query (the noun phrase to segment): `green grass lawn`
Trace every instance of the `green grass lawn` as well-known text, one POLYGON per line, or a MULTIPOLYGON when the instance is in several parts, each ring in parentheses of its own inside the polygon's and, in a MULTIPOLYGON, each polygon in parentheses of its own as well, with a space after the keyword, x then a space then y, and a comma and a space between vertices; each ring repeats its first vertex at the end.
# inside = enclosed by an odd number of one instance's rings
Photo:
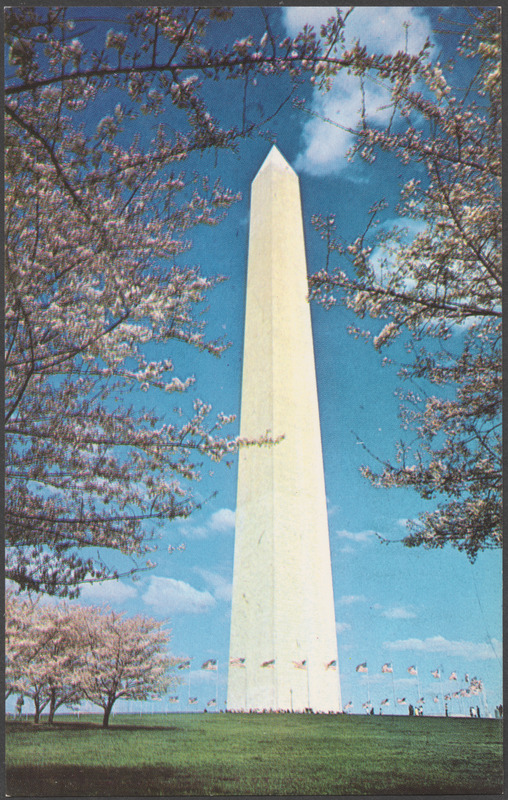
POLYGON ((109 729, 101 729, 100 717, 60 717, 54 725, 8 722, 6 728, 7 795, 13 796, 142 796, 201 795, 301 795, 500 794, 502 790, 502 722, 488 719, 381 716, 234 715, 209 713, 144 716, 122 715, 114 718, 109 729))

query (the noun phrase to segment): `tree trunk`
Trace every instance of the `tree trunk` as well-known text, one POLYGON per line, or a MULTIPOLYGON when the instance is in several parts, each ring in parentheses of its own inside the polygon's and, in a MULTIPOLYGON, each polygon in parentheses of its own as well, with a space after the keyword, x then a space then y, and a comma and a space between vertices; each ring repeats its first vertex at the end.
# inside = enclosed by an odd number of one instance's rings
POLYGON ((51 692, 49 711, 48 712, 48 723, 51 724, 53 723, 54 714, 56 709, 56 695, 54 691, 51 692))
POLYGON ((109 719, 113 704, 111 703, 112 704, 108 704, 106 708, 104 709, 104 713, 102 725, 103 728, 107 728, 109 723, 109 719))
POLYGON ((34 699, 34 704, 35 708, 34 715, 34 723, 37 724, 39 723, 41 710, 39 701, 36 699, 34 699))

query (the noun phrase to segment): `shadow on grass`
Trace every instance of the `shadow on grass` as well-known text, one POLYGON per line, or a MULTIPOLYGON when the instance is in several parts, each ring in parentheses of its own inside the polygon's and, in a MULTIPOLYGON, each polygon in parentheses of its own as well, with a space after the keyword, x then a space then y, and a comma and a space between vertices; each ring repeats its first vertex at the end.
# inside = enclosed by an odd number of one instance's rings
POLYGON ((245 796, 325 796, 358 795, 379 797, 388 796, 412 796, 475 795, 500 794, 502 780, 497 787, 479 787, 477 779, 463 779, 459 784, 448 781, 441 776, 432 776, 427 782, 415 776, 393 777, 388 780, 385 772, 377 776, 373 774, 364 779, 352 776, 327 782, 318 790, 314 782, 311 787, 306 779, 296 780, 281 775, 280 780, 265 773, 243 778, 241 771, 221 768, 214 770, 165 766, 136 767, 62 766, 53 765, 44 767, 19 767, 6 769, 6 797, 118 797, 245 796))
POLYGON ((6 770, 6 794, 12 797, 115 797, 147 796, 200 795, 209 784, 206 774, 202 779, 194 772, 189 772, 169 766, 139 768, 119 767, 83 767, 73 766, 21 767, 11 768, 6 770))
POLYGON ((30 729, 30 732, 67 731, 82 731, 91 730, 96 731, 100 730, 113 731, 182 731, 179 727, 174 725, 126 724, 111 722, 107 728, 103 728, 101 722, 71 722, 55 722, 51 724, 44 722, 39 723, 10 721, 6 723, 6 730, 25 730, 30 729))

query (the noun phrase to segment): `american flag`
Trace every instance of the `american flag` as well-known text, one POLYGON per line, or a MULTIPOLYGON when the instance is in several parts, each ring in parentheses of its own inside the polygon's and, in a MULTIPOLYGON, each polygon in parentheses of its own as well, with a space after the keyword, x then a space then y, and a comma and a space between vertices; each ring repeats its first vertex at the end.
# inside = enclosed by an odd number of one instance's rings
POLYGON ((406 699, 404 698, 397 698, 397 703, 402 704, 400 705, 405 705, 406 703, 406 699))
POLYGON ((196 697, 189 697, 189 701, 188 699, 189 704, 196 704, 198 702, 198 698, 196 697))
POLYGON ((262 662, 261 666, 262 668, 273 667, 275 663, 275 659, 272 659, 264 662, 262 662))
POLYGON ((178 696, 169 696, 168 699, 170 703, 174 703, 178 702, 178 696))
POLYGON ((469 676, 466 672, 464 680, 465 682, 469 682, 469 676))
POLYGON ((452 672, 449 677, 449 680, 457 680, 457 676, 456 672, 452 672))
POLYGON ((434 696, 433 701, 435 702, 433 703, 438 703, 439 701, 439 700, 438 696, 434 696))
POLYGON ((306 660, 301 660, 303 661, 293 661, 293 664, 296 669, 305 669, 306 667, 306 660))
POLYGON ((409 674, 413 675, 417 675, 417 671, 416 666, 412 665, 407 670, 409 674))
POLYGON ((214 659, 209 659, 203 663, 201 669, 206 670, 217 670, 217 661, 214 659))
POLYGON ((356 666, 356 672, 363 673, 368 673, 367 662, 364 662, 356 666))
POLYGON ((324 665, 326 670, 330 669, 335 670, 337 667, 337 661, 335 660, 333 660, 324 665))
POLYGON ((425 702, 424 697, 420 697, 418 701, 419 703, 423 703, 425 702))
POLYGON ((229 661, 230 666, 235 666, 244 667, 245 665, 244 663, 246 659, 245 658, 237 657, 231 657, 229 661))
POLYGON ((391 663, 385 663, 382 667, 381 671, 383 672, 381 673, 393 673, 393 668, 391 663))
POLYGON ((178 669, 190 669, 190 660, 185 660, 187 661, 181 661, 177 666, 178 669))
POLYGON ((389 699, 387 698, 383 700, 382 700, 380 704, 382 706, 388 705, 389 703, 389 699))
POLYGON ((212 706, 216 706, 216 698, 209 700, 207 704, 208 707, 212 706))
POLYGON ((437 670, 431 672, 432 676, 437 679, 438 678, 440 677, 439 673, 439 669, 435 669, 437 670))
POLYGON ((346 711, 353 707, 353 703, 351 701, 347 703, 343 710, 346 711))

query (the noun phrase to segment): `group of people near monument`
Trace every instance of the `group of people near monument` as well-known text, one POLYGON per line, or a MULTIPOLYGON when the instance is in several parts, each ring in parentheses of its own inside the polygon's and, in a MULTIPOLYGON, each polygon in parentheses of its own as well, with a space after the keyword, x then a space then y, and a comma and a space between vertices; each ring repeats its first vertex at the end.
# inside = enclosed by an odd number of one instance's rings
POLYGON ((302 712, 291 709, 281 709, 255 708, 250 710, 240 709, 227 709, 227 713, 233 713, 266 714, 274 713, 275 714, 289 714, 300 713, 333 715, 345 713, 344 711, 317 711, 311 708, 305 708, 302 712))

